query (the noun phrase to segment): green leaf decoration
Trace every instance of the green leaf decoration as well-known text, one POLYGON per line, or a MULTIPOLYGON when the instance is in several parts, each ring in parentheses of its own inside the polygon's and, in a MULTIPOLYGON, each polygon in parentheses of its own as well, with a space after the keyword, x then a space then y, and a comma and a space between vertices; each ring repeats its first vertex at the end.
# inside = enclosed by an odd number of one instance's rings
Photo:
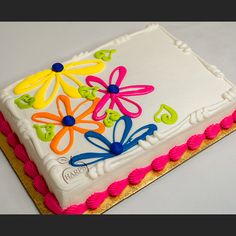
POLYGON ((90 100, 94 100, 96 97, 96 92, 98 91, 99 87, 92 87, 84 86, 80 86, 78 89, 78 91, 82 97, 87 99, 90 100))
POLYGON ((35 127, 36 133, 38 137, 41 141, 48 142, 52 140, 55 135, 54 131, 55 127, 53 124, 49 124, 43 125, 34 124, 33 127, 34 129, 35 127))
POLYGON ((122 116, 119 113, 119 112, 109 109, 107 109, 106 112, 107 116, 106 117, 103 121, 104 125, 109 128, 113 126, 115 121, 116 121, 122 116))
POLYGON ((14 103, 21 109, 28 109, 32 107, 35 101, 35 98, 28 94, 25 94, 20 97, 16 99, 15 99, 14 103))
POLYGON ((170 125, 174 124, 177 120, 178 119, 178 115, 176 111, 172 108, 169 106, 165 104, 162 104, 159 109, 155 114, 154 116, 154 120, 158 123, 163 122, 165 124, 170 125), (160 115, 163 111, 165 112, 164 114, 160 115))
POLYGON ((95 58, 100 59, 107 62, 108 60, 109 62, 112 58, 112 54, 116 52, 116 50, 114 49, 110 50, 101 50, 97 51, 94 55, 95 58))

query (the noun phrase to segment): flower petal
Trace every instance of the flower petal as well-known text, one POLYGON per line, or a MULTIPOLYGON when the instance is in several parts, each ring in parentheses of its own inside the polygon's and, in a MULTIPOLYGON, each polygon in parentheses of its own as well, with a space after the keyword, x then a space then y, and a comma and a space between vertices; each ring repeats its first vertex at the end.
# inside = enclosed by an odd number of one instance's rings
POLYGON ((106 106, 107 106, 108 100, 111 99, 111 102, 110 100, 110 104, 109 108, 112 109, 114 105, 113 98, 112 100, 110 94, 107 94, 105 95, 101 98, 93 112, 92 118, 97 121, 102 120, 106 117, 107 113, 106 115, 106 109, 103 108, 106 106), (100 117, 99 114, 97 113, 100 113, 98 112, 102 111, 100 117))
POLYGON ((96 163, 100 161, 103 161, 109 158, 115 157, 114 156, 114 154, 110 153, 94 153, 90 152, 92 153, 83 153, 72 157, 69 162, 72 166, 83 166, 90 165, 96 163), (83 160, 87 160, 89 159, 96 159, 86 163, 84 162, 83 161, 83 160), (79 162, 81 163, 78 163, 79 162))
POLYGON ((131 86, 127 86, 120 88, 120 92, 119 92, 118 96, 131 96, 144 95, 150 93, 154 90, 154 87, 150 85, 135 85, 131 86))
POLYGON ((152 124, 148 124, 138 129, 132 134, 131 135, 124 145, 124 151, 128 150, 129 149, 138 144, 139 140, 145 140, 148 135, 152 135, 154 131, 156 131, 158 129, 156 125, 152 124))
POLYGON ((48 78, 44 83, 38 90, 34 96, 35 97, 35 101, 33 105, 34 108, 37 109, 41 109, 49 105, 53 100, 57 93, 59 89, 59 85, 60 85, 58 80, 56 78, 56 82, 54 79, 55 78, 48 78), (45 94, 46 96, 48 91, 50 87, 50 86, 53 81, 54 81, 55 81, 55 85, 49 97, 45 99, 45 94))
POLYGON ((91 106, 89 107, 82 113, 76 117, 76 122, 80 122, 80 120, 81 120, 90 114, 92 114, 92 113, 97 105, 100 99, 99 98, 95 98, 95 99, 91 101, 89 100, 85 100, 76 106, 72 113, 73 117, 74 116, 76 115, 74 114, 80 110, 82 110, 82 107, 85 108, 87 104, 91 103, 92 102, 91 106))
POLYGON ((119 87, 121 84, 125 76, 127 71, 125 67, 123 66, 118 66, 120 67, 116 67, 112 72, 110 75, 109 80, 109 85, 114 84, 119 87), (114 75, 117 71, 118 75, 116 82, 114 82, 114 75))
POLYGON ((63 79, 62 78, 60 75, 61 74, 56 74, 57 78, 60 80, 60 84, 64 92, 64 93, 73 98, 81 98, 81 96, 79 92, 78 91, 78 87, 84 85, 80 81, 69 74, 65 72, 63 72, 61 73, 75 83, 75 86, 73 86, 69 84, 63 79))
POLYGON ((45 112, 41 112, 33 114, 31 118, 33 121, 45 124, 48 124, 61 125, 61 117, 55 115, 51 113, 45 112))
POLYGON ((16 86, 14 89, 14 93, 17 94, 22 94, 32 90, 38 87, 43 84, 46 80, 51 78, 53 77, 55 73, 50 70, 44 70, 42 71, 37 73, 33 75, 31 75, 27 77, 16 85, 16 86))
POLYGON ((63 95, 59 95, 57 98, 56 102, 58 111, 58 115, 59 114, 61 118, 67 115, 73 116, 73 112, 71 108, 71 102, 69 98, 67 96, 63 95), (62 109, 61 105, 62 107, 63 105, 63 107, 66 112, 66 114, 63 114, 62 109))
POLYGON ((97 59, 92 59, 94 60, 84 60, 76 62, 72 62, 65 65, 64 68, 65 71, 71 74, 85 75, 89 75, 97 73, 102 71, 105 67, 105 63, 101 60, 97 59))
POLYGON ((105 92, 104 93, 107 91, 108 86, 103 80, 98 77, 94 76, 87 76, 86 78, 86 82, 90 87, 94 87, 96 86, 100 88, 101 86, 105 89, 100 89, 97 91, 101 92, 105 92))
POLYGON ((103 133, 105 131, 105 127, 103 123, 91 120, 82 120, 78 123, 73 128, 80 133, 84 134, 89 131, 93 131, 99 133, 103 133), (78 126, 81 124, 90 124, 89 127, 90 128, 82 128, 78 126), (97 126, 97 128, 93 129, 92 126, 97 126))
POLYGON ((69 127, 64 127, 57 133, 53 139, 50 144, 51 149, 57 154, 60 155, 62 155, 66 153, 70 150, 73 145, 74 141, 74 130, 69 127), (63 137, 67 132, 69 132, 70 138, 68 139, 68 143, 66 147, 62 150, 59 150, 58 146, 63 137))
POLYGON ((116 97, 116 104, 119 108, 120 110, 123 114, 132 118, 135 118, 140 116, 142 112, 142 109, 140 105, 133 101, 127 98, 123 97, 116 97), (119 100, 124 100, 130 104, 131 104, 137 108, 137 112, 132 112, 125 108, 121 101, 119 100))
POLYGON ((84 137, 92 144, 100 149, 104 150, 108 152, 110 152, 110 145, 111 145, 110 141, 105 138, 104 136, 96 132, 92 131, 87 131, 89 132, 85 133, 84 137), (97 143, 103 144, 107 147, 105 149, 105 147, 98 144, 97 143), (93 140, 94 138, 94 142, 93 140))
POLYGON ((130 117, 126 116, 123 116, 115 123, 113 131, 113 142, 119 142, 123 144, 129 133, 131 129, 132 125, 132 121, 130 117), (120 138, 118 140, 118 133, 120 130, 124 130, 123 131, 120 138), (123 125, 121 124, 124 123, 123 125), (119 126, 121 125, 122 127, 119 126))

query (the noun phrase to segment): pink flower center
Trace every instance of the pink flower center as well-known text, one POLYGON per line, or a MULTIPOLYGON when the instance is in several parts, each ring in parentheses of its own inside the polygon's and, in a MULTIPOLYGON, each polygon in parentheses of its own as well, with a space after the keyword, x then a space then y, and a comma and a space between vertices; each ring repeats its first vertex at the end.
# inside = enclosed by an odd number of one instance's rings
POLYGON ((116 94, 119 93, 119 87, 116 85, 112 84, 108 86, 107 91, 110 93, 116 94))

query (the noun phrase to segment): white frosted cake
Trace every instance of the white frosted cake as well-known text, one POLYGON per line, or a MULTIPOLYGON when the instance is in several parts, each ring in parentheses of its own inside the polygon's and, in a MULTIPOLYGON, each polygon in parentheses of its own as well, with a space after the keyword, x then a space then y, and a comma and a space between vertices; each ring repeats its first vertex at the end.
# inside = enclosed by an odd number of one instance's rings
POLYGON ((35 71, 35 74, 27 76, 9 86, 0 92, 0 105, 1 117, 3 124, 8 123, 11 131, 5 133, 18 158, 22 159, 25 164, 26 174, 34 177, 34 184, 37 190, 44 196, 45 204, 53 213, 83 213, 90 209, 97 209, 107 197, 117 197, 128 184, 137 185, 151 169, 160 171, 168 161, 177 161, 186 149, 196 150, 204 139, 214 139, 220 131, 231 127, 236 120, 236 87, 214 66, 207 63, 197 55, 184 43, 174 37, 158 24, 153 24, 140 31, 122 36, 91 51, 74 56, 71 60, 63 62, 54 62, 42 71, 35 71))

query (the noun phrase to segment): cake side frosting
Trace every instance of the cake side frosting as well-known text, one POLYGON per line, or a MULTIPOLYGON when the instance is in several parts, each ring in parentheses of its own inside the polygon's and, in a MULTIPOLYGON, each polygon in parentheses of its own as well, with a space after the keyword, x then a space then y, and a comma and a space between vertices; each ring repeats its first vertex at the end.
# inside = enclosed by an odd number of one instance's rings
POLYGON ((102 192, 98 192, 94 193, 87 198, 85 202, 71 205, 65 209, 62 209, 58 201, 55 197, 53 193, 49 192, 47 185, 43 178, 39 173, 34 163, 30 160, 26 151, 23 145, 19 143, 19 139, 12 131, 10 125, 5 119, 0 111, 0 132, 6 136, 9 146, 12 147, 15 153, 16 157, 24 163, 24 170, 27 175, 32 178, 35 190, 42 194, 44 197, 44 204, 49 210, 55 214, 84 214, 88 210, 96 210, 104 201, 108 197, 117 197, 123 192, 128 185, 137 185, 144 179, 148 172, 153 171, 151 170, 158 172, 164 169, 168 162, 173 161, 178 161, 188 149, 192 151, 197 150, 205 139, 214 140, 222 130, 229 130, 236 122, 236 109, 231 115, 227 116, 220 121, 220 123, 209 125, 202 134, 197 134, 190 137, 187 142, 181 145, 173 147, 168 154, 161 156, 155 158, 150 165, 140 168, 134 170, 124 179, 116 181, 108 186, 108 188, 102 192))
MULTIPOLYGON (((39 139, 41 129, 32 128, 33 125, 39 125, 37 118, 49 118, 37 114, 44 112, 58 115, 58 110, 55 104, 57 98, 62 103, 66 104, 70 101, 71 109, 75 109, 79 102, 90 105, 96 103, 88 98, 78 98, 81 94, 69 89, 67 85, 61 87, 58 96, 54 96, 51 104, 42 103, 48 107, 42 108, 36 103, 36 108, 41 110, 27 109, 16 109, 15 100, 19 98, 12 92, 16 87, 21 89, 18 82, 10 86, 1 93, 0 108, 25 146, 30 157, 35 163, 48 184, 49 188, 56 196, 63 208, 86 199, 93 191, 99 191, 118 178, 126 177, 129 172, 135 168, 150 163, 154 156, 164 153, 172 147, 198 131, 219 120, 232 111, 235 106, 236 88, 224 76, 218 69, 209 65, 189 49, 189 47, 169 34, 161 26, 153 25, 139 32, 121 37, 90 52, 83 53, 69 61, 60 64, 70 69, 74 65, 78 65, 80 60, 95 63, 95 69, 86 73, 90 75, 93 71, 96 75, 88 76, 80 70, 80 81, 89 86, 99 80, 98 87, 108 83, 112 73, 118 72, 118 68, 126 68, 126 73, 122 79, 122 85, 126 86, 139 85, 139 87, 132 88, 128 96, 134 95, 135 89, 140 91, 134 97, 136 108, 140 106, 142 111, 134 112, 129 104, 123 107, 131 111, 124 115, 132 117, 132 127, 131 134, 147 125, 155 125, 158 129, 152 130, 153 134, 147 133, 144 139, 140 139, 128 152, 118 154, 83 168, 72 167, 69 163, 70 158, 90 152, 98 153, 97 147, 91 144, 81 133, 75 137, 74 143, 69 152, 61 155, 54 152, 49 145, 52 127, 47 126, 48 132, 47 138, 43 137, 46 142, 39 139), (115 50, 108 57, 104 59, 104 50, 115 50), (150 93, 146 93, 147 86, 155 88, 150 93), (79 147, 75 143, 77 139, 79 143, 79 147), (162 115, 168 114, 171 118, 162 115), (131 116, 137 114, 138 118, 131 116), (36 119, 30 119, 36 115, 36 119), (98 61, 103 57, 102 62, 98 61)), ((102 136, 108 139, 112 137, 114 130, 114 126, 105 128, 102 136)), ((97 128, 101 126, 102 121, 96 120, 99 116, 89 113, 89 121, 97 122, 97 128)), ((29 92, 28 105, 30 105, 30 97, 35 98, 34 92, 29 92)), ((118 136, 122 136, 122 129, 126 128, 124 124, 119 129, 118 136)), ((57 134, 61 131, 54 127, 53 133, 57 134)), ((115 124, 117 120, 109 120, 106 122, 115 124)), ((58 87, 57 82, 53 87, 58 87)), ((122 115, 121 110, 116 110, 122 115)), ((68 136, 64 139, 70 140, 68 136)), ((82 111, 85 112, 88 106, 82 111)))

